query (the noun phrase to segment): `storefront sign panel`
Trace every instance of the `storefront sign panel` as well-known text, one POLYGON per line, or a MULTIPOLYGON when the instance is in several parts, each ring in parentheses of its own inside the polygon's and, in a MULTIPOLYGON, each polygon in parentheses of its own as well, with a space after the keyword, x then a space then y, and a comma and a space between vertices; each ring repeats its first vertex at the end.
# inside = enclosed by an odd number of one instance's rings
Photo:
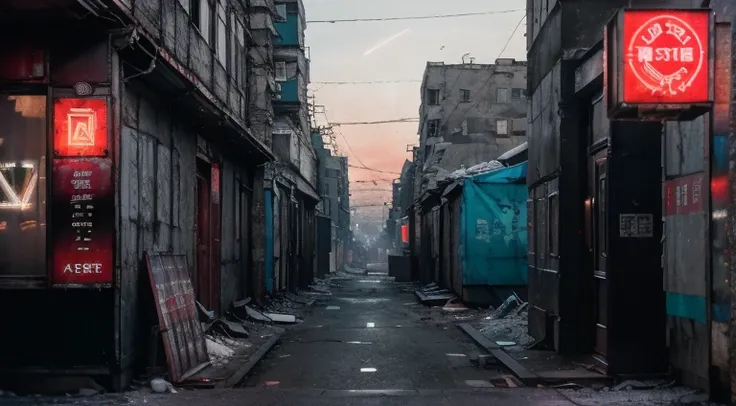
POLYGON ((55 156, 60 157, 107 157, 108 138, 107 100, 98 98, 61 98, 54 101, 54 132, 53 145, 55 156))
POLYGON ((92 159, 54 159, 53 164, 53 179, 51 215, 51 228, 53 250, 52 273, 54 284, 108 284, 113 282, 114 210, 114 191, 112 183, 112 160, 94 158, 92 159))
POLYGON ((622 42, 624 63, 622 67, 623 83, 623 102, 643 104, 706 103, 711 100, 710 83, 711 79, 710 72, 711 57, 710 46, 711 27, 710 10, 625 10, 623 17, 622 42))
POLYGON ((697 174, 695 175, 687 176, 665 182, 665 215, 669 216, 695 213, 703 211, 703 200, 705 197, 703 194, 703 186, 704 179, 703 174, 697 174))

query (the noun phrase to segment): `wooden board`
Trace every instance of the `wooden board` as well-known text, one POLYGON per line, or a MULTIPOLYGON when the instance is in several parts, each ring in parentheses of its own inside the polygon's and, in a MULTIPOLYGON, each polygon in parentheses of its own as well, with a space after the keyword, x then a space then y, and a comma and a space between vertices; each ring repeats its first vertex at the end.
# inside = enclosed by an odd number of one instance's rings
POLYGON ((198 318, 193 288, 189 274, 185 255, 159 254, 152 254, 146 253, 148 271, 157 311, 164 346, 172 382, 179 383, 194 372, 200 370, 210 362, 203 333, 198 318))

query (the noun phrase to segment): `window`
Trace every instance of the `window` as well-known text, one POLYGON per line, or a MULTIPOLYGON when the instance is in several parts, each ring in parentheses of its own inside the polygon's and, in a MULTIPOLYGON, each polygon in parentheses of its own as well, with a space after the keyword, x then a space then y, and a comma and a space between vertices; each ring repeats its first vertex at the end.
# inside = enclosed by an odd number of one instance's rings
POLYGON ((509 89, 507 88, 498 88, 497 91, 497 103, 507 103, 510 101, 509 94, 509 89))
POLYGON ((513 88, 512 91, 511 95, 513 99, 518 99, 525 98, 526 96, 526 90, 522 88, 513 88))
POLYGON ((212 22, 212 9, 209 0, 193 0, 192 5, 192 11, 191 15, 194 16, 193 21, 195 27, 197 27, 203 37, 208 44, 211 44, 212 40, 211 24, 212 22))
POLYGON ((439 124, 439 120, 429 120, 428 123, 427 137, 439 137, 440 134, 439 129, 440 125, 439 124))
POLYGON ((286 4, 277 4, 275 5, 276 11, 276 21, 279 22, 286 22, 288 18, 287 13, 287 8, 286 4))
POLYGON ((46 137, 46 96, 16 96, 0 95, 0 137, 3 141, 0 147, 0 209, 0 276, 46 276, 46 271, 46 137))
POLYGON ((440 104, 440 94, 438 89, 428 89, 427 92, 427 103, 430 105, 436 105, 440 104))
POLYGON ((470 102, 470 90, 464 89, 460 89, 460 101, 464 103, 470 102))
POLYGON ((497 120, 496 121, 496 131, 497 135, 508 135, 509 133, 508 124, 508 120, 504 119, 499 119, 497 120))
POLYGON ((275 79, 278 81, 287 81, 286 62, 276 62, 275 65, 275 79))
POLYGON ((228 56, 227 29, 227 16, 226 11, 222 3, 218 3, 217 8, 217 23, 216 30, 217 34, 216 41, 216 54, 218 59, 224 67, 228 66, 227 60, 228 56))
POLYGON ((243 23, 234 11, 230 15, 230 21, 231 25, 230 32, 230 52, 229 69, 234 80, 238 84, 243 88, 247 79, 246 64, 245 31, 243 23))

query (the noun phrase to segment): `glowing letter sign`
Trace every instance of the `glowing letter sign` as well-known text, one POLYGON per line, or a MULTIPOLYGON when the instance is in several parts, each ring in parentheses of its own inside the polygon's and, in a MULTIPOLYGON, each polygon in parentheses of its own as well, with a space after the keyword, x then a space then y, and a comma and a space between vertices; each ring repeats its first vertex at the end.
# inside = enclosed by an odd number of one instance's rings
POLYGON ((107 101, 103 99, 65 98, 55 100, 54 107, 54 150, 56 156, 75 157, 81 156, 90 157, 102 157, 107 155, 107 101))
POLYGON ((113 283, 114 277, 113 267, 114 223, 114 194, 112 182, 113 164, 108 156, 107 100, 99 98, 62 98, 54 100, 54 134, 53 141, 54 157, 53 161, 50 232, 52 237, 53 251, 52 272, 54 285, 89 285, 96 286, 113 283))
POLYGON ((606 34, 607 91, 609 95, 609 110, 614 110, 613 117, 626 110, 636 110, 636 117, 640 119, 644 112, 656 112, 656 119, 678 118, 685 111, 691 111, 690 118, 701 114, 709 108, 713 99, 711 50, 712 26, 712 11, 705 9, 675 10, 625 9, 609 24, 606 34))

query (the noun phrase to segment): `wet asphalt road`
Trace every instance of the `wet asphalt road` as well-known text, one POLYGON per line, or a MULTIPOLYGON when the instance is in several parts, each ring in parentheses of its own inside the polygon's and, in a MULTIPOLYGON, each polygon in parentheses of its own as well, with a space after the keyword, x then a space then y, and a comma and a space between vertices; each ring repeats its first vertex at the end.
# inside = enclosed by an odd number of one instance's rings
MULTIPOLYGON (((458 329, 422 321, 408 304, 416 301, 413 294, 402 292, 399 286, 378 273, 384 270, 373 266, 369 274, 335 281, 341 286, 332 288, 332 296, 315 304, 305 322, 286 331, 278 344, 256 367, 238 389, 220 390, 182 391, 176 394, 158 395, 136 393, 87 399, 63 399, 57 403, 31 403, 66 405, 86 404, 105 405, 142 404, 154 406, 203 405, 209 406, 232 405, 333 405, 337 406, 400 405, 406 406, 455 405, 471 406, 478 405, 513 406, 539 405, 550 406, 572 406, 571 402, 554 390, 533 388, 477 388, 488 385, 489 379, 500 376, 501 372, 476 368, 470 364, 468 356, 479 351, 458 329)), ((0 398, 0 405, 9 404, 0 398)))

